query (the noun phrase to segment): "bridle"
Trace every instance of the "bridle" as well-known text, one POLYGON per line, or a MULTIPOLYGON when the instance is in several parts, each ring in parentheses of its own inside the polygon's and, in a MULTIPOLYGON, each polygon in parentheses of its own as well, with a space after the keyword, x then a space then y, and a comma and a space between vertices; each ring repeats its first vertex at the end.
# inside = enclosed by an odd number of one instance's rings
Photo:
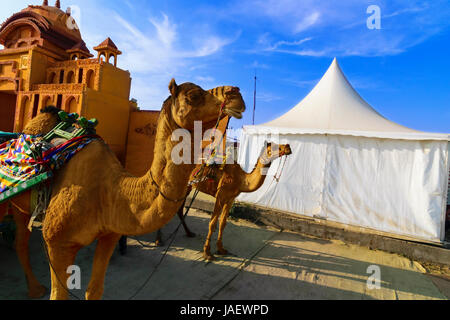
MULTIPOLYGON (((158 192, 165 200, 176 203, 178 202, 185 201, 188 195, 188 194, 181 198, 177 199, 173 199, 167 196, 162 192, 161 188, 156 181, 153 176, 151 169, 150 170, 150 175, 152 182, 152 184, 156 186, 158 192)), ((229 103, 227 95, 223 102, 220 106, 220 110, 213 132, 213 136, 214 136, 222 118, 226 104, 229 103)), ((202 164, 202 166, 194 173, 193 178, 195 179, 204 169, 206 165, 207 167, 208 160, 202 164)), ((177 101, 174 95, 172 95, 172 106, 177 106, 177 101)), ((215 149, 210 152, 208 161, 215 154, 215 149)), ((222 133, 221 139, 217 145, 218 147, 222 143, 224 135, 222 133)), ((179 128, 178 124, 174 123, 178 126, 179 128)))

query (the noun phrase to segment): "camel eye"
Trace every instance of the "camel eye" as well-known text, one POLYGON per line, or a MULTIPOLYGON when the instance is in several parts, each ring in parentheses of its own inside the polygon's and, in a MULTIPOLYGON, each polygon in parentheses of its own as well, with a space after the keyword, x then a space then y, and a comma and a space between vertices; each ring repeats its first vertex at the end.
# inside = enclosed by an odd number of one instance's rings
POLYGON ((198 92, 193 92, 187 95, 187 103, 192 104, 200 104, 201 102, 202 95, 198 92))

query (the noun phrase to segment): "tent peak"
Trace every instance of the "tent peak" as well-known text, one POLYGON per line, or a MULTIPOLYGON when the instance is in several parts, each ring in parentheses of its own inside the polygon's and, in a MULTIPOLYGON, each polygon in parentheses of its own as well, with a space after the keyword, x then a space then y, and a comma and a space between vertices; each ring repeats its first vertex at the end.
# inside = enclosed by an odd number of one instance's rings
POLYGON ((260 126, 268 127, 289 128, 298 130, 311 129, 327 132, 345 131, 348 132, 361 132, 384 133, 388 132, 403 133, 418 133, 418 131, 408 128, 393 122, 385 118, 369 105, 357 92, 350 83, 343 72, 338 62, 337 58, 334 58, 330 66, 321 79, 305 98, 285 114, 260 126))

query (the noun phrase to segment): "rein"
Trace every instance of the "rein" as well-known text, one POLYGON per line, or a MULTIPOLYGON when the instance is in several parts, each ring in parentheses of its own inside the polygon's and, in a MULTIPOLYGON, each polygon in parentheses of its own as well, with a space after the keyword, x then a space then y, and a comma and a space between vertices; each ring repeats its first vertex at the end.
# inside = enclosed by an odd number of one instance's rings
MULTIPOLYGON (((264 196, 267 194, 271 187, 274 181, 276 181, 277 184, 280 180, 287 161, 287 156, 286 156, 283 161, 283 164, 281 164, 281 158, 277 168, 277 169, 273 178, 263 195, 264 196), (280 169, 281 166, 281 171, 280 169)), ((284 156, 285 156, 285 154, 284 152, 280 152, 280 158, 284 156)))
MULTIPOLYGON (((177 199, 173 199, 167 196, 162 192, 161 188, 157 183, 153 176, 153 175, 150 169, 150 176, 152 180, 152 184, 155 185, 160 195, 166 200, 172 202, 177 202, 184 201, 187 197, 187 195, 181 198, 177 199)), ((229 101, 226 97, 223 103, 222 103, 220 107, 220 111, 214 128, 213 135, 214 136, 217 129, 220 123, 221 118, 224 112, 225 107, 228 102, 229 101)), ((207 163, 207 161, 194 173, 193 178, 196 178, 204 169, 207 163)), ((172 95, 172 103, 176 105, 176 100, 172 95)), ((210 152, 209 159, 211 159, 213 155, 216 152, 210 152)), ((222 133, 221 139, 218 145, 220 145, 223 140, 223 135, 222 133)))
MULTIPOLYGON (((134 294, 130 296, 128 300, 132 300, 137 294, 141 292, 144 287, 146 286, 153 276, 156 271, 163 261, 166 256, 168 251, 172 244, 178 231, 182 224, 198 194, 200 192, 197 187, 189 205, 187 209, 183 215, 183 220, 180 221, 177 227, 173 233, 169 236, 170 242, 161 257, 159 261, 148 277, 144 282, 137 290, 134 294)), ((185 195, 185 197, 175 200, 171 199, 163 194, 159 186, 153 177, 151 170, 150 171, 150 175, 153 184, 157 187, 158 191, 163 197, 165 199, 172 202, 186 201, 188 194, 185 195)), ((228 99, 225 99, 220 108, 220 112, 214 129, 215 131, 217 129, 225 106, 228 99)), ((195 173, 194 177, 198 175, 200 171, 204 169, 206 162, 195 173)), ((222 138, 219 144, 223 141, 223 134, 222 138)), ((140 241, 136 239, 137 240, 140 244, 140 241)))
POLYGON ((187 195, 181 198, 177 199, 171 199, 171 198, 166 196, 162 191, 160 187, 157 183, 153 177, 151 170, 150 171, 150 176, 152 180, 152 184, 155 185, 159 193, 165 200, 173 202, 177 202, 184 201, 186 199, 187 195))
MULTIPOLYGON (((196 177, 197 178, 207 165, 209 161, 215 154, 218 146, 222 143, 224 135, 223 133, 219 142, 214 149, 210 151, 209 155, 209 159, 208 159, 197 169, 193 175, 193 179, 193 183, 196 177)), ((224 112, 224 109, 228 101, 227 96, 222 104, 221 103, 219 115, 214 128, 213 132, 213 136, 215 136, 216 131, 220 123, 221 118, 224 112)), ((191 182, 190 185, 192 184, 191 182)))

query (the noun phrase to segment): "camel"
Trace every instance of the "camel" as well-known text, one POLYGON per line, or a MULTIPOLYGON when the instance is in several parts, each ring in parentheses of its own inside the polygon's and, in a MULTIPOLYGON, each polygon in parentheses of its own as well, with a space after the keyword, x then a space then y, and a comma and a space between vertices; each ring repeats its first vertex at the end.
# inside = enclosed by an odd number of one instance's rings
MULTIPOLYGON (((158 120, 153 162, 147 173, 141 177, 132 176, 121 165, 117 158, 103 141, 93 141, 71 159, 56 175, 52 187, 52 195, 43 224, 43 234, 49 257, 51 276, 51 299, 67 299, 69 293, 67 289, 68 267, 73 264, 77 253, 82 248, 97 240, 90 281, 85 294, 85 299, 99 299, 103 296, 105 274, 113 251, 121 235, 141 235, 156 231, 170 221, 184 201, 188 187, 189 177, 195 166, 192 151, 190 157, 190 163, 175 164, 172 158, 172 151, 179 142, 172 140, 172 132, 177 129, 183 129, 192 133, 194 129, 194 121, 202 121, 202 130, 213 128, 219 117, 228 115, 240 118, 246 107, 238 88, 222 87, 206 91, 192 83, 184 83, 178 86, 173 78, 169 85, 170 96, 164 103, 158 120)), ((192 137, 189 152, 194 149, 192 137)))
MULTIPOLYGON (((25 274, 28 291, 29 298, 40 298, 45 294, 47 289, 39 282, 33 273, 29 258, 29 248, 28 244, 31 233, 27 227, 30 219, 30 208, 31 190, 18 195, 9 201, 4 202, 0 204, 0 222, 8 211, 9 203, 16 226, 15 243, 15 249, 21 265, 25 274)), ((40 114, 31 120, 24 128, 23 133, 30 135, 37 135, 46 134, 54 128, 60 120, 58 116, 60 109, 50 106, 41 110, 40 114)))
MULTIPOLYGON (((262 151, 254 168, 251 173, 246 173, 239 164, 225 164, 221 169, 219 165, 210 166, 206 168, 207 179, 200 182, 192 184, 192 188, 196 188, 200 191, 216 198, 214 209, 209 224, 209 229, 203 249, 203 258, 209 262, 216 258, 210 253, 210 244, 212 235, 216 228, 218 220, 220 216, 218 239, 217 237, 217 253, 220 255, 225 255, 229 253, 223 246, 223 232, 225 228, 229 212, 236 197, 243 192, 253 192, 259 189, 264 183, 266 176, 266 172, 274 160, 284 155, 288 156, 292 153, 289 144, 283 144, 279 145, 268 142, 262 151)), ((177 215, 183 220, 183 207, 182 206, 177 215)), ((157 240, 161 238, 160 230, 158 230, 157 240)), ((185 225, 186 233, 190 232, 185 225)), ((187 190, 190 194, 191 187, 187 190)), ((195 179, 192 174, 191 180, 195 179)), ((198 168, 191 173, 194 174, 198 168)))

